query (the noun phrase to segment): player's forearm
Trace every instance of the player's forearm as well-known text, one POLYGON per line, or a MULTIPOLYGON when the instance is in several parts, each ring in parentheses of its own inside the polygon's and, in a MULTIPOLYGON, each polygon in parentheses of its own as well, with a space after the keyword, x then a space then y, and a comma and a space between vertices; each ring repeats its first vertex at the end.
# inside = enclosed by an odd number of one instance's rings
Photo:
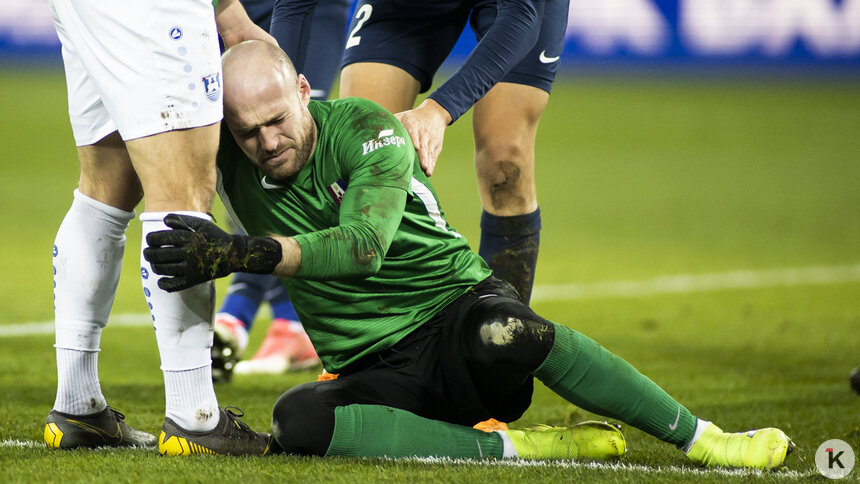
POLYGON ((405 209, 406 191, 398 188, 375 186, 349 187, 342 199, 339 216, 339 225, 326 229, 296 236, 292 240, 300 247, 297 254, 294 248, 284 248, 283 267, 276 275, 287 277, 286 273, 293 270, 292 277, 317 280, 325 280, 370 277, 378 272, 399 226, 405 209))
POLYGON ((544 4, 543 0, 511 0, 499 3, 499 15, 495 22, 478 44, 465 64, 449 79, 429 96, 450 114, 453 123, 482 97, 514 66, 534 47, 539 34, 544 4))
POLYGON ((452 123, 454 119, 448 111, 434 99, 427 98, 416 108, 414 110, 427 120, 428 123, 432 124, 437 123, 446 126, 452 123))
POLYGON ((298 242, 293 237, 279 236, 270 236, 280 244, 282 249, 281 260, 277 265, 271 275, 283 278, 292 278, 296 276, 302 261, 301 252, 301 248, 298 242))
POLYGON ((228 49, 234 45, 246 40, 262 40, 275 43, 274 39, 266 32, 251 21, 241 3, 237 0, 222 0, 218 2, 216 9, 216 20, 217 28, 225 47, 228 49))
POLYGON ((327 280, 347 278, 368 277, 376 273, 381 266, 385 251, 379 240, 362 227, 348 226, 340 226, 294 237, 272 236, 282 247, 282 258, 272 274, 282 278, 298 278, 316 280, 327 280))
POLYGON ((385 255, 385 249, 380 240, 371 233, 366 226, 339 226, 325 230, 297 236, 296 240, 301 249, 300 266, 294 277, 315 280, 330 280, 368 277, 378 273, 385 255))
MULTIPOLYGON (((163 289, 173 292, 235 272, 270 274, 286 278, 294 277, 318 280, 327 280, 370 276, 378 272, 402 216, 405 190, 381 188, 388 196, 374 197, 380 210, 392 213, 391 217, 379 216, 378 211, 367 204, 357 211, 347 207, 348 222, 327 229, 291 237, 272 235, 267 237, 229 234, 209 220, 181 214, 169 214, 164 220, 169 229, 148 234, 144 257, 149 261, 154 272, 164 276, 157 284, 163 289)), ((353 202, 366 200, 358 195, 353 195, 353 202)), ((362 189, 352 191, 362 193, 362 189)))
POLYGON ((246 26, 246 23, 252 23, 239 0, 220 0, 217 5, 216 10, 216 22, 218 31, 224 41, 227 48, 238 42, 234 40, 246 26), (232 41, 228 46, 228 41, 232 41))

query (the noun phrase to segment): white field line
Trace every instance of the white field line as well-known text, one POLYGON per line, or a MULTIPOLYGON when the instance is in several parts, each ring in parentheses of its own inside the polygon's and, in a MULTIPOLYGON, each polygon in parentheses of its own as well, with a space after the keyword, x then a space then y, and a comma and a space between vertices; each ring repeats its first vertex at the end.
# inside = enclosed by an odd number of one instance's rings
MULTIPOLYGON (((14 439, 6 439, 1 441, 0 442, 0 448, 36 449, 48 449, 44 441, 31 441, 25 440, 25 441, 14 439)), ((90 449, 91 452, 109 452, 115 449, 110 447, 102 447, 98 448, 90 449)), ((124 448, 124 450, 128 449, 141 450, 153 452, 152 449, 129 447, 124 448)))
POLYGON ((410 458, 402 460, 431 464, 459 464, 493 466, 528 467, 539 467, 573 469, 590 469, 603 471, 639 473, 652 475, 663 474, 676 474, 684 476, 708 476, 755 477, 771 477, 795 479, 808 478, 818 474, 812 470, 805 472, 800 472, 791 470, 765 471, 751 469, 693 468, 674 466, 657 466, 651 467, 639 464, 629 464, 622 462, 580 462, 567 460, 551 461, 534 461, 514 459, 496 460, 480 460, 437 458, 410 458))
POLYGON ((556 300, 587 300, 609 298, 631 298, 646 297, 663 294, 675 294, 761 288, 812 285, 824 285, 844 283, 860 282, 860 264, 837 266, 819 266, 765 270, 742 270, 722 273, 667 275, 641 281, 615 281, 579 284, 567 284, 536 286, 533 293, 532 302, 556 300))
POLYGON ((45 447, 45 442, 26 441, 7 439, 4 440, 0 441, 0 447, 28 448, 36 448, 45 447))
MULTIPOLYGON (((587 300, 609 298, 634 298, 665 294, 675 294, 732 290, 811 285, 823 285, 860 282, 860 264, 837 266, 820 266, 763 270, 744 270, 721 273, 668 275, 641 281, 612 281, 591 283, 546 285, 536 286, 532 298, 532 302, 556 300, 587 300)), ((0 337, 50 334, 54 333, 54 322, 48 321, 0 325, 0 337)), ((135 314, 128 313, 111 316, 109 326, 146 326, 151 324, 151 317, 145 313, 135 314)))
MULTIPOLYGON (((660 466, 650 467, 639 464, 628 464, 621 462, 579 462, 567 460, 549 461, 535 461, 514 459, 494 460, 453 459, 434 457, 418 457, 402 459, 390 459, 396 461, 417 462, 422 464, 445 465, 477 465, 491 467, 497 466, 514 467, 541 467, 565 469, 589 469, 613 472, 627 472, 651 475, 668 474, 675 474, 683 476, 702 476, 753 477, 773 477, 793 479, 809 478, 817 474, 813 471, 805 472, 786 470, 771 472, 749 469, 700 469, 689 467, 667 466, 660 466)), ((7 440, 0 441, 0 447, 29 448, 27 449, 44 448, 44 442, 13 440, 7 440)), ((149 449, 138 449, 144 452, 153 452, 149 449)))
MULTIPOLYGON (((40 322, 34 322, 20 323, 9 325, 0 325, 0 337, 13 336, 20 336, 50 334, 54 333, 54 321, 42 321, 40 322)), ((152 324, 151 316, 147 313, 141 313, 137 314, 131 313, 121 314, 110 316, 109 326, 146 326, 152 324)))
MULTIPOLYGON (((483 460, 436 458, 418 458, 390 459, 396 461, 416 462, 424 464, 443 465, 478 465, 490 467, 495 466, 520 467, 540 467, 570 469, 588 469, 604 471, 640 473, 652 475, 663 474, 676 474, 684 476, 710 476, 714 475, 736 477, 771 477, 795 479, 808 478, 817 474, 813 471, 803 472, 784 470, 774 472, 746 469, 723 469, 719 468, 703 469, 672 466, 659 466, 651 467, 639 464, 629 464, 621 462, 580 462, 567 460, 551 461, 529 461, 516 459, 504 460, 483 460)), ((19 448, 44 448, 44 442, 14 440, 9 439, 0 441, 0 447, 19 448)), ((152 449, 135 449, 152 453, 152 449)))

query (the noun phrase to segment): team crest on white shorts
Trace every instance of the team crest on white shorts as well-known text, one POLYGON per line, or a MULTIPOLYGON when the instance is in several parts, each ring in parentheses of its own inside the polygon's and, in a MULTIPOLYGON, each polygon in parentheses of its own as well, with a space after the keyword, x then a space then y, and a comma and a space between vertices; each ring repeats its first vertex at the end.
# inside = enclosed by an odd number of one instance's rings
POLYGON ((169 36, 172 40, 177 41, 181 39, 183 35, 182 29, 177 26, 173 26, 169 31, 169 36))
POLYGON ((213 102, 217 101, 220 97, 221 93, 220 73, 215 73, 202 77, 205 93, 208 99, 213 102))

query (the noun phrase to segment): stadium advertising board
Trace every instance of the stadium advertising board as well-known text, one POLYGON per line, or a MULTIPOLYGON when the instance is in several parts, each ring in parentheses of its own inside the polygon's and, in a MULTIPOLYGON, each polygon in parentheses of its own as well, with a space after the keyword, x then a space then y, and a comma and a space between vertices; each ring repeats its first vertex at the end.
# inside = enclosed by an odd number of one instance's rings
MULTIPOLYGON (((740 61, 762 62, 772 64, 816 64, 860 66, 860 0, 571 0, 563 59, 614 63, 635 62, 730 63, 740 61)), ((48 0, 0 0, 0 56, 8 58, 58 58, 59 44, 50 19, 48 0)), ((468 54, 475 42, 468 30, 455 49, 453 56, 462 57, 468 54)))

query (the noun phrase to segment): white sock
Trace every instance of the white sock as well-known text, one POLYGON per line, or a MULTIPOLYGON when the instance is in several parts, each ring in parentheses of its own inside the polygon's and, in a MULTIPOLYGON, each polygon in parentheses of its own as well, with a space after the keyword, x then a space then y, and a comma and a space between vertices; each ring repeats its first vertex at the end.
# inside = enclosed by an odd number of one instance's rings
POLYGON ((507 434, 503 431, 496 431, 501 437, 503 441, 503 453, 502 458, 518 458, 519 456, 512 442, 507 434))
POLYGON ((85 351, 57 348, 56 355, 58 370, 58 391, 54 406, 54 410, 73 415, 87 415, 101 412, 106 406, 106 401, 101 391, 98 376, 98 351, 85 351))
POLYGON ((175 423, 185 430, 198 431, 210 430, 216 426, 220 417, 218 404, 212 384, 211 364, 200 368, 181 371, 164 371, 166 400, 168 402, 166 416, 171 418, 175 423))
POLYGON ((697 423, 695 432, 693 437, 691 441, 683 450, 688 455, 696 441, 701 437, 704 432, 706 428, 712 422, 699 419, 697 419, 697 423))
POLYGON ((57 354, 58 386, 54 409, 67 414, 80 415, 96 413, 103 410, 106 404, 98 379, 97 358, 102 330, 107 322, 119 279, 125 243, 125 231, 134 214, 102 203, 75 190, 74 200, 59 229, 55 240, 53 253, 55 324, 55 345, 57 354))
MULTIPOLYGON (((219 420, 218 404, 211 377, 211 349, 213 338, 213 319, 215 296, 215 287, 213 282, 204 283, 176 293, 169 293, 159 288, 156 281, 161 277, 152 272, 151 266, 141 253, 141 274, 144 291, 153 320, 165 381, 166 415, 186 430, 201 431, 210 430, 216 426, 219 420)), ((142 248, 147 248, 146 234, 168 228, 163 221, 168 212, 146 212, 141 215, 143 237, 142 248)), ((209 215, 198 212, 171 212, 188 215, 211 220, 209 215)))

